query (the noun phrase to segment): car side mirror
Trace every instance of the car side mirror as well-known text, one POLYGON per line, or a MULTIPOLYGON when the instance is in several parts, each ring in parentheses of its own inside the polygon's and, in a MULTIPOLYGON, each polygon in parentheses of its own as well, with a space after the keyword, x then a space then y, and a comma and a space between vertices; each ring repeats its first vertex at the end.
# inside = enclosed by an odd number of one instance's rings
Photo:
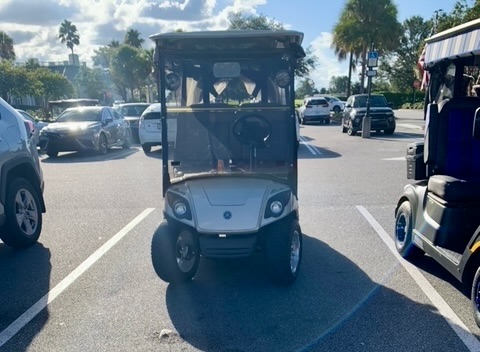
POLYGON ((480 108, 477 108, 476 113, 475 111, 475 116, 473 128, 473 138, 477 140, 480 140, 480 108))
POLYGON ((113 118, 111 117, 106 117, 104 121, 105 124, 111 123, 113 120, 113 118))

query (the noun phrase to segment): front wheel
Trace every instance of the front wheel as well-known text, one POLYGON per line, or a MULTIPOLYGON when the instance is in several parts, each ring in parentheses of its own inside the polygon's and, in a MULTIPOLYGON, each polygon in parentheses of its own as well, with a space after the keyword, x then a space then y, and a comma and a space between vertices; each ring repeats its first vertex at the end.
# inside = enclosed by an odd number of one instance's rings
POLYGON ((397 213, 395 223, 395 246, 399 254, 404 258, 412 258, 419 257, 424 255, 424 251, 418 247, 413 243, 412 231, 413 221, 412 214, 411 205, 409 201, 404 201, 400 206, 397 213))
POLYGON ((153 236, 151 247, 151 251, 152 263, 155 271, 160 278, 166 282, 175 283, 190 281, 195 275, 198 268, 200 257, 200 252, 197 237, 191 232, 187 230, 178 230, 168 225, 167 221, 163 219, 153 236))
POLYGON ((100 155, 104 155, 107 154, 108 148, 107 139, 105 135, 106 134, 101 133, 99 139, 98 152, 100 155))
POLYGON ((18 178, 8 185, 5 205, 6 221, 5 227, 1 230, 0 237, 5 244, 17 248, 21 248, 30 246, 37 242, 41 232, 42 226, 42 218, 41 201, 40 196, 37 191, 30 182, 23 178, 18 178))
POLYGON ((278 224, 273 226, 267 237, 265 253, 267 272, 270 280, 278 284, 287 285, 293 283, 297 277, 300 267, 302 256, 302 234, 301 229, 297 220, 293 220, 288 224, 278 224))
POLYGON ((339 106, 334 106, 333 110, 335 114, 339 113, 341 109, 340 108, 339 106))
POLYGON ((347 129, 344 124, 344 120, 342 117, 341 124, 341 129, 342 133, 346 133, 347 131, 347 129))
POLYGON ((474 277, 473 284, 471 290, 471 298, 472 310, 474 318, 475 321, 478 327, 480 327, 480 267, 479 267, 476 272, 474 277))
POLYGON ((393 135, 393 134, 395 130, 393 127, 392 129, 388 129, 384 130, 384 134, 387 135, 393 135))
POLYGON ((353 129, 353 126, 351 121, 349 121, 347 130, 347 134, 350 136, 355 136, 357 132, 357 131, 353 129))
POLYGON ((328 124, 326 125, 330 124, 330 119, 326 119, 325 122, 325 124, 328 124))
POLYGON ((131 143, 132 139, 131 136, 131 132, 128 128, 125 133, 124 144, 123 142, 122 148, 125 149, 129 149, 131 147, 131 143))

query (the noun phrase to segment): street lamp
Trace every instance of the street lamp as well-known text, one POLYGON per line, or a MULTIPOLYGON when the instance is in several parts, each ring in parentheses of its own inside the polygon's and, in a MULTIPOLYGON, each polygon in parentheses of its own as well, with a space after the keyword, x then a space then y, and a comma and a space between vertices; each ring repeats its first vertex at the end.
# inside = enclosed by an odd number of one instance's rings
POLYGON ((442 13, 443 11, 443 9, 438 9, 434 11, 435 16, 434 18, 434 22, 433 33, 434 35, 437 31, 438 25, 438 17, 439 13, 442 13))

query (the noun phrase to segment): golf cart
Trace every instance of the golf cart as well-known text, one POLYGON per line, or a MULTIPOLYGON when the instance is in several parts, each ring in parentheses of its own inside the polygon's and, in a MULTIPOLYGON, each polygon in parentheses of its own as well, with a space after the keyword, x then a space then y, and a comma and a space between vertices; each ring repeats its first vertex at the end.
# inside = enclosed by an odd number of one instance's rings
POLYGON ((477 88, 480 80, 480 45, 477 39, 480 34, 480 20, 476 20, 435 35, 426 40, 424 55, 424 82, 428 81, 425 103, 425 134, 423 142, 410 144, 407 149, 407 177, 416 181, 406 186, 395 210, 395 244, 398 251, 404 258, 412 258, 428 254, 471 290, 472 307, 476 323, 480 326, 480 92, 477 88))
POLYGON ((153 237, 151 251, 154 269, 161 279, 168 282, 190 281, 196 273, 200 257, 218 259, 248 257, 261 250, 264 254, 267 272, 270 279, 277 283, 288 284, 293 283, 298 274, 302 256, 302 235, 299 223, 297 196, 297 137, 294 98, 294 70, 299 59, 305 55, 301 45, 303 34, 295 31, 248 30, 244 31, 211 31, 163 33, 149 37, 155 42, 155 73, 158 79, 161 116, 162 150, 164 218, 153 237), (175 129, 175 138, 170 137, 173 125, 175 129))

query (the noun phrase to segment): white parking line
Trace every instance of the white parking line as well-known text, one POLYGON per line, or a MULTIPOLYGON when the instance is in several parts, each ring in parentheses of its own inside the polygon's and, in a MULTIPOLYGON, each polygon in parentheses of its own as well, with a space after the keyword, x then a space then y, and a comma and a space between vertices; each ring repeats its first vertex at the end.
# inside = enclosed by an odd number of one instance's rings
POLYGON ((322 155, 322 154, 315 146, 311 146, 308 142, 303 136, 299 136, 299 138, 301 142, 301 144, 305 145, 307 148, 312 154, 313 155, 322 155))
POLYGON ((402 123, 398 123, 395 125, 411 129, 423 130, 424 129, 423 126, 416 125, 414 124, 402 123))
POLYGON ((469 350, 470 351, 480 351, 480 343, 477 339, 451 308, 417 268, 414 265, 403 259, 397 251, 393 240, 370 213, 362 206, 356 206, 356 207, 374 229, 396 258, 417 284, 437 309, 439 313, 447 322, 469 350))
POLYGON ((156 208, 147 208, 116 234, 82 263, 44 296, 5 329, 0 334, 0 347, 6 343, 38 314, 53 301, 95 263, 124 237, 136 226, 150 214, 156 208))

